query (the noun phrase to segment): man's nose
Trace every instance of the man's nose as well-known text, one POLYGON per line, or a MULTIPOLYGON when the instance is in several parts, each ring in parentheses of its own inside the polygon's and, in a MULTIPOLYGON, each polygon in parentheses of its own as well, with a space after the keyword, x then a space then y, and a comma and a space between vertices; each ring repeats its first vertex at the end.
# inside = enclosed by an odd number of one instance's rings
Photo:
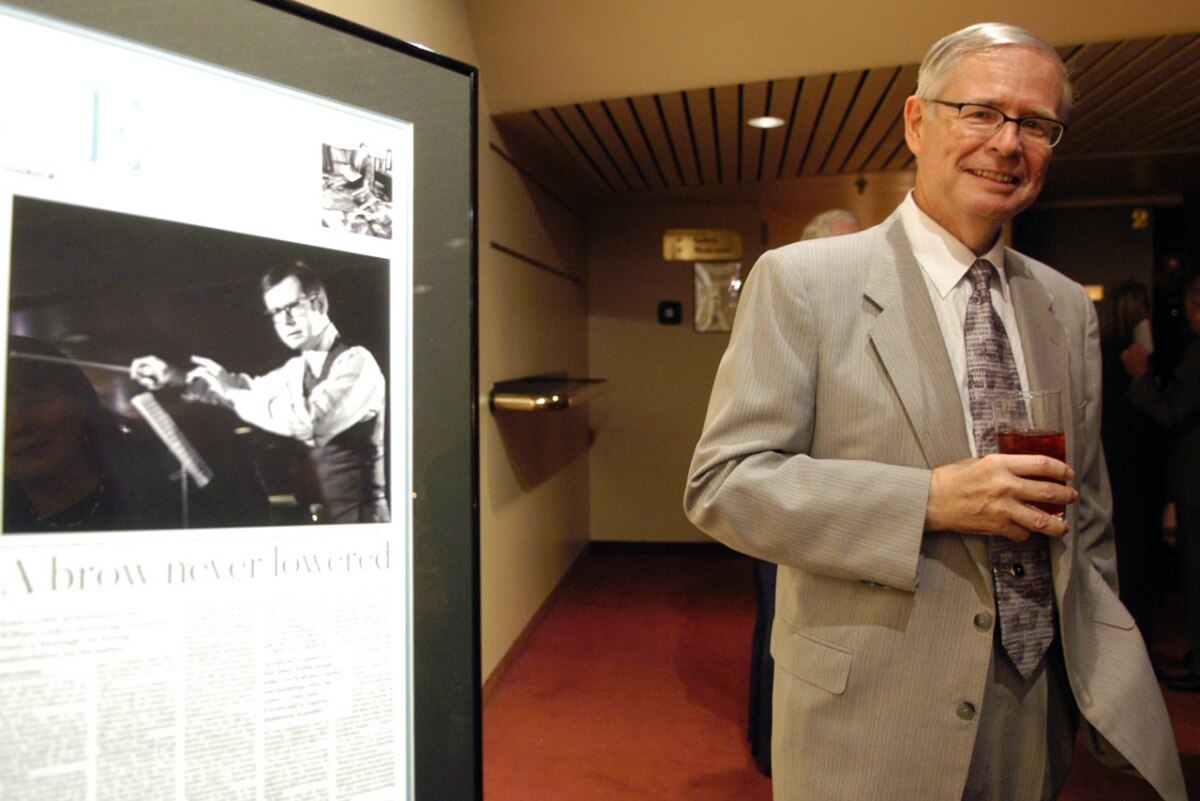
POLYGON ((990 140, 995 147, 1003 152, 1010 153, 1020 150, 1023 145, 1020 135, 1019 123, 1015 120, 1005 120, 1000 127, 992 136, 990 140))

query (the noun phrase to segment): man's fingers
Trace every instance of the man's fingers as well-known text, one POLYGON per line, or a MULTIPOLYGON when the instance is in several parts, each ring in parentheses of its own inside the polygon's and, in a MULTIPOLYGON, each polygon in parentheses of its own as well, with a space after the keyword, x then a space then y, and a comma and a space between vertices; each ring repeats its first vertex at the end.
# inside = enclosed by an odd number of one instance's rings
POLYGON ((196 364, 201 368, 206 369, 214 373, 224 372, 224 368, 218 363, 211 359, 205 357, 193 355, 191 358, 192 362, 196 364))
POLYGON ((995 462, 1001 467, 1018 476, 1043 478, 1063 482, 1070 482, 1075 476, 1074 470, 1066 463, 1045 455, 1029 454, 993 454, 983 458, 988 461, 995 462))

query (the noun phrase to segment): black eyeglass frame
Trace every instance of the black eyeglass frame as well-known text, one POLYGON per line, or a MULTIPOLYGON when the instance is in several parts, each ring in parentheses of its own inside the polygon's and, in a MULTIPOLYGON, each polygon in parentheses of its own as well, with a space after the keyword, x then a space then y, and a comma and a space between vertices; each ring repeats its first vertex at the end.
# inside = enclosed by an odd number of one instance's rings
POLYGON ((282 315, 289 318, 294 319, 296 312, 303 311, 302 306, 305 302, 311 302, 317 297, 317 293, 309 293, 301 296, 295 300, 281 306, 264 310, 264 315, 273 321, 278 319, 282 315))
POLYGON ((966 101, 962 102, 954 102, 931 98, 926 101, 955 109, 960 114, 959 119, 962 119, 961 114, 963 107, 972 106, 993 111, 1001 117, 1001 121, 989 135, 994 135, 1000 131, 1006 123, 1012 122, 1017 124, 1018 136, 1025 130, 1030 130, 1022 124, 1031 121, 1051 124, 1051 131, 1057 131, 1057 135, 1051 135, 1045 140, 1051 149, 1057 146, 1061 141, 1067 130, 1067 124, 1059 120, 1041 116, 1011 117, 995 107, 986 104, 966 101))

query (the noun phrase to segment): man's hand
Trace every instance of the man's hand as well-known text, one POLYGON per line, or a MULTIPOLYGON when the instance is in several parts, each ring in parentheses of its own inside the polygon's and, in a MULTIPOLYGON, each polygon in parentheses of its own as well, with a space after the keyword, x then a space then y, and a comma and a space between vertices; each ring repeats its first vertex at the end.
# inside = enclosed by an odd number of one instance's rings
POLYGON ((1046 456, 992 454, 981 458, 973 458, 941 466, 933 471, 926 517, 926 530, 949 530, 985 536, 1003 536, 1015 541, 1024 541, 1034 532, 1056 537, 1062 537, 1069 529, 1065 521, 1029 504, 1036 502, 1067 505, 1078 500, 1078 491, 1059 482, 1070 482, 1075 472, 1065 463, 1046 456))
POLYGON ((170 367, 164 360, 152 355, 137 358, 132 361, 130 368, 130 378, 149 390, 154 391, 160 389, 169 383, 170 373, 170 367))
POLYGON ((230 403, 229 391, 238 387, 237 377, 229 372, 218 363, 208 358, 197 356, 191 356, 192 363, 198 365, 188 372, 186 379, 189 391, 210 402, 214 400, 224 404, 230 403))

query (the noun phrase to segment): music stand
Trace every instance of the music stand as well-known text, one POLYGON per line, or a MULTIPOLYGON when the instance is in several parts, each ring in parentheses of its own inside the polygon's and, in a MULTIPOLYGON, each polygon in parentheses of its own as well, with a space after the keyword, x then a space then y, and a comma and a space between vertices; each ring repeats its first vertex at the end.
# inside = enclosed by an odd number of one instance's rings
POLYGON ((182 522, 184 528, 188 528, 188 475, 194 480, 198 488, 202 489, 212 480, 213 472, 178 427, 174 420, 150 392, 145 392, 131 398, 130 403, 142 416, 154 432, 179 462, 181 467, 180 474, 182 522))

